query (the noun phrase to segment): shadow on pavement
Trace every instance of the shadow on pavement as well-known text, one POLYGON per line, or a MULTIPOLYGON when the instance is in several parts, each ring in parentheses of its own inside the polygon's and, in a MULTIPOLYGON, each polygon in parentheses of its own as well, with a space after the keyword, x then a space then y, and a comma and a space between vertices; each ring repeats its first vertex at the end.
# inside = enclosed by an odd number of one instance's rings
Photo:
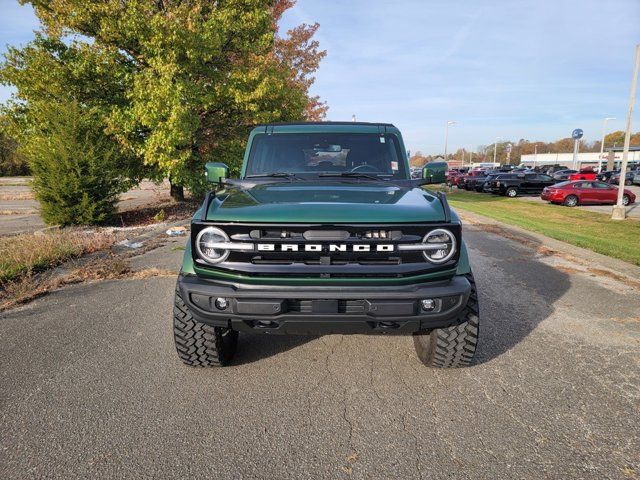
POLYGON ((261 334, 241 333, 239 336, 238 350, 232 364, 239 365, 255 362, 269 357, 278 355, 312 341, 319 337, 310 335, 271 335, 261 334))
POLYGON ((568 274, 543 262, 544 258, 555 254, 534 237, 523 234, 514 235, 494 225, 474 225, 465 227, 465 239, 471 250, 470 255, 480 296, 481 327, 478 348, 475 363, 483 363, 498 357, 512 349, 527 337, 544 320, 554 312, 554 303, 570 289, 571 282, 568 274))

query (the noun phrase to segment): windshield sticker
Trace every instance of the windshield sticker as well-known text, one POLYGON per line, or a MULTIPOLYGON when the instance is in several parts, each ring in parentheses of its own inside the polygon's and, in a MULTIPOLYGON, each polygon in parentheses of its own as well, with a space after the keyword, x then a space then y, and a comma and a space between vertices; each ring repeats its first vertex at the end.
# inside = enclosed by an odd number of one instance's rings
POLYGON ((391 162, 391 167, 394 171, 398 170, 398 162, 394 161, 391 162))
POLYGON ((384 136, 379 137, 380 139, 380 143, 385 143, 385 141, 386 141, 384 136))

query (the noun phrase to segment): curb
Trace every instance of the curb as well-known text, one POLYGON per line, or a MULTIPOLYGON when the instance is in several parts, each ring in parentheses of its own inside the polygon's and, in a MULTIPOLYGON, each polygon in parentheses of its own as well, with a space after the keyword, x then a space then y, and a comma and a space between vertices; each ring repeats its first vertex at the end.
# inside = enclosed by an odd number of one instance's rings
POLYGON ((455 208, 456 211, 463 222, 471 225, 478 224, 499 226, 500 228, 512 233, 517 237, 523 237, 523 241, 526 237, 533 238, 549 249, 568 255, 581 262, 592 266, 596 265, 602 269, 628 277, 635 282, 640 278, 640 267, 624 261, 611 257, 580 247, 569 244, 523 228, 508 224, 502 222, 482 215, 470 212, 460 208, 455 208))

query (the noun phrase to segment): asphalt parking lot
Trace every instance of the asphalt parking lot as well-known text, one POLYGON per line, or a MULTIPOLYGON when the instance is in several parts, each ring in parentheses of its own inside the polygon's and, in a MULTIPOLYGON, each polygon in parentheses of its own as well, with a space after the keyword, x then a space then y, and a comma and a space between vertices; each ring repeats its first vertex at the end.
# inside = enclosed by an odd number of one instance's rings
MULTIPOLYGON (((418 363, 409 337, 354 336, 294 337, 241 336, 239 354, 232 366, 222 369, 192 369, 181 364, 174 352, 170 321, 175 276, 82 284, 62 289, 21 308, 0 314, 0 478, 311 478, 532 479, 553 478, 612 479, 637 478, 640 467, 639 389, 640 385, 640 283, 601 273, 586 257, 582 261, 551 250, 533 237, 523 243, 479 225, 464 226, 470 255, 480 291, 482 321, 478 357, 473 367, 457 370, 430 370, 418 363)), ((179 268, 181 239, 173 240, 132 260, 134 268, 179 268)))

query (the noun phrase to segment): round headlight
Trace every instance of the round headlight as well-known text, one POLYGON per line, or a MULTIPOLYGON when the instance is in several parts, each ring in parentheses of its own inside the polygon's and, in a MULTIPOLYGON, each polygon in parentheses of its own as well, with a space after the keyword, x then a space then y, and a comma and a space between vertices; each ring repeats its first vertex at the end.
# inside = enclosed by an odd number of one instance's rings
POLYGON ((435 229, 424 236, 423 243, 430 244, 440 244, 444 246, 444 248, 423 251, 423 254, 430 263, 441 264, 449 260, 456 253, 456 240, 454 235, 451 231, 444 229, 435 229))
POLYGON ((212 263, 213 264, 223 262, 229 255, 229 250, 222 249, 216 246, 217 244, 229 242, 229 238, 224 231, 216 227, 207 227, 198 233, 195 244, 199 256, 208 263, 212 263))

